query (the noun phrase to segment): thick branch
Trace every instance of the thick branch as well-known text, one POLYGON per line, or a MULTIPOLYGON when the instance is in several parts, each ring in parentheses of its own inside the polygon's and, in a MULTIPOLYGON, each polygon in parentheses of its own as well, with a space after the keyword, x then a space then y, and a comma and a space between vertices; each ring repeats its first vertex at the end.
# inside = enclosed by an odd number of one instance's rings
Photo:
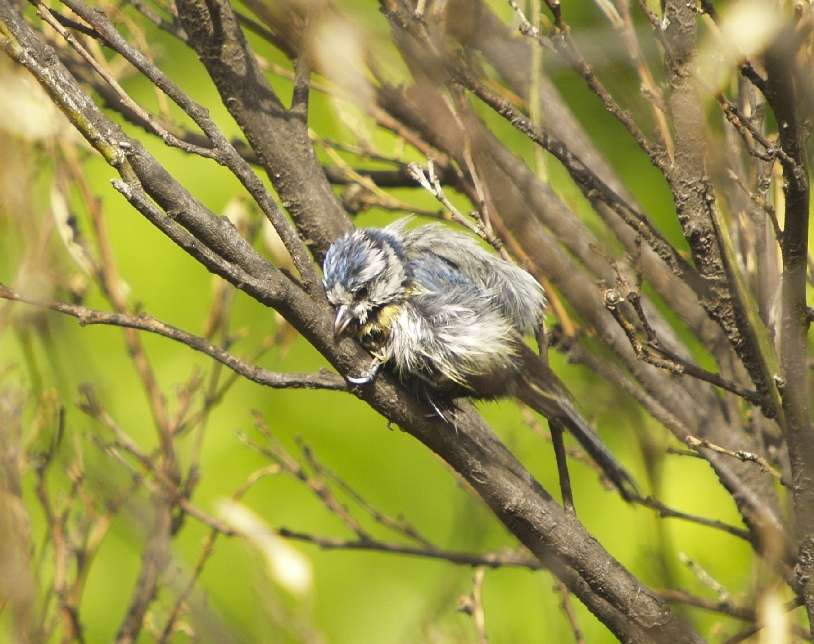
POLYGON ((230 4, 223 1, 182 0, 177 3, 178 14, 192 46, 205 66, 229 111, 241 127, 285 206, 307 243, 314 248, 318 257, 334 239, 349 229, 351 224, 320 167, 309 138, 305 114, 286 109, 271 87, 248 44, 230 4))
POLYGON ((795 526, 799 547, 798 577, 804 586, 804 598, 810 622, 814 623, 814 495, 814 437, 810 414, 807 362, 807 335, 809 323, 806 317, 806 277, 808 249, 810 194, 808 163, 805 148, 806 133, 797 111, 798 99, 794 76, 797 52, 793 45, 796 39, 791 28, 784 31, 766 56, 768 99, 777 120, 780 144, 790 159, 783 163, 783 187, 786 205, 785 226, 781 247, 783 263, 779 341, 780 349, 780 386, 786 422, 786 437, 791 464, 795 514, 795 526))
POLYGON ((720 215, 707 165, 704 116, 697 92, 696 70, 697 62, 697 9, 681 0, 671 0, 665 3, 664 16, 668 63, 666 67, 670 89, 667 105, 675 130, 675 163, 666 176, 673 194, 678 218, 691 250, 694 262, 709 289, 699 294, 702 305, 721 327, 746 368, 759 393, 771 400, 772 404, 763 408, 764 415, 775 418, 779 415, 777 393, 772 380, 773 354, 766 340, 768 336, 750 300, 747 289, 741 287, 743 280, 731 251, 731 243, 720 215))

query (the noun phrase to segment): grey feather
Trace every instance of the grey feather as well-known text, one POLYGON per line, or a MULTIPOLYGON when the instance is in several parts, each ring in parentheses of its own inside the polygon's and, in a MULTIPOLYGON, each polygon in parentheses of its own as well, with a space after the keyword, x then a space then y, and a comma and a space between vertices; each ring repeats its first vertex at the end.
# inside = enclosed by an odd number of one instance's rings
POLYGON ((487 252, 470 237, 437 224, 428 224, 403 233, 405 260, 409 262, 421 257, 435 257, 442 263, 448 264, 490 295, 493 304, 521 335, 531 335, 537 332, 546 302, 543 288, 529 273, 487 252))
POLYGON ((330 246, 323 265, 324 284, 329 301, 336 309, 336 333, 349 331, 373 354, 375 363, 362 377, 349 379, 356 385, 372 380, 381 364, 389 367, 409 388, 427 398, 437 410, 458 396, 489 398, 513 395, 551 420, 565 424, 626 497, 636 492, 634 482, 572 405, 566 388, 549 367, 524 344, 522 337, 538 332, 546 300, 543 289, 529 273, 485 251, 474 239, 434 223, 407 230, 408 217, 381 229, 356 229, 330 246))

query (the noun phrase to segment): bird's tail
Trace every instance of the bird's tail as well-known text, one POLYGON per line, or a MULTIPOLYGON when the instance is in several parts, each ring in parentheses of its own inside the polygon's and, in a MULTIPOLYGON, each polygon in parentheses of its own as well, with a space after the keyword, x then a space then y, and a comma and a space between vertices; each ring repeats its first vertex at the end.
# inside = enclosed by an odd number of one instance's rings
POLYGON ((571 402, 571 396, 564 384, 544 362, 524 344, 521 353, 521 362, 524 368, 515 380, 512 393, 516 398, 553 422, 558 422, 568 429, 594 461, 601 467, 607 477, 627 501, 639 496, 635 481, 600 438, 596 432, 578 412, 571 402))

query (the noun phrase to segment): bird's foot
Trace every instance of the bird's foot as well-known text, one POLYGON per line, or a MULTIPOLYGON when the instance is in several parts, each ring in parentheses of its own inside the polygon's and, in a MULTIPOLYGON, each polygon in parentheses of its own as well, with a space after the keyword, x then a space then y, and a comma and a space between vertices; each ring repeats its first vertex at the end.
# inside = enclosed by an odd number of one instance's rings
POLYGON ((358 376, 347 376, 346 379, 349 383, 355 386, 360 386, 368 384, 373 381, 379 371, 381 366, 381 362, 375 359, 374 359, 368 369, 364 371, 358 376))

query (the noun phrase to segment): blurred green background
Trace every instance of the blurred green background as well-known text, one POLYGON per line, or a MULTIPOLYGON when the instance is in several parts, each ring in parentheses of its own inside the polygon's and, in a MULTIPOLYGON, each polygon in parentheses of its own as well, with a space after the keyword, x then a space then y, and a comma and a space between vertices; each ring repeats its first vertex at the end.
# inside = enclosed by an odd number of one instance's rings
MULTIPOLYGON (((384 514, 405 517, 439 548, 475 552, 517 547, 515 541, 436 456, 350 395, 330 392, 276 391, 240 380, 210 418, 203 443, 200 484, 192 501, 209 514, 266 460, 236 438, 241 431, 262 443, 250 412, 257 409, 278 439, 296 455, 299 436, 317 458, 384 514)), ((201 591, 192 595, 196 610, 212 612, 212 636, 225 627, 234 642, 300 642, 310 633, 336 644, 477 641, 471 618, 456 611, 459 596, 471 593, 473 569, 409 556, 359 551, 324 551, 312 545, 293 543, 314 566, 314 589, 305 599, 292 596, 268 577, 262 557, 242 538, 221 538, 201 577, 201 591)), ((105 430, 75 407, 79 385, 90 383, 113 418, 146 452, 155 447, 156 438, 147 400, 118 328, 79 326, 74 319, 17 306, 13 325, 0 338, 0 386, 33 390, 26 423, 32 423, 36 398, 55 390, 66 411, 66 439, 60 456, 66 464, 73 450, 83 450, 88 476, 104 498, 128 483, 128 474, 84 438, 86 434, 105 435, 105 430)), ((714 597, 677 559, 683 552, 736 595, 747 592, 754 569, 749 545, 729 535, 679 520, 660 520, 649 510, 627 506, 614 493, 601 491, 596 474, 577 462, 571 467, 579 517, 609 552, 645 582, 658 589, 670 581, 698 595, 714 597)), ((115 171, 84 151, 86 174, 102 202, 121 277, 128 285, 131 301, 163 321, 199 335, 211 300, 213 278, 135 212, 109 184, 115 171)), ((550 573, 503 569, 486 571, 483 593, 487 628, 491 643, 574 641, 550 573)), ((142 490, 117 517, 93 565, 80 611, 90 643, 114 638, 136 581, 144 536, 146 495, 142 490)), ((672 241, 682 244, 667 190, 645 157, 574 76, 552 64, 550 71, 562 93, 627 184, 672 241)), ((552 355, 553 365, 613 450, 641 481, 644 475, 636 437, 644 433, 659 445, 672 444, 666 433, 627 398, 588 373, 552 355)), ((243 501, 271 526, 343 538, 353 536, 302 484, 281 474, 256 483, 243 501)), ((741 525, 734 504, 703 461, 672 456, 666 459, 662 502, 679 509, 741 525)), ((125 125, 201 201, 217 214, 242 192, 236 180, 216 164, 173 150, 125 125)), ((558 494, 552 449, 524 425, 519 410, 512 402, 479 405, 499 436, 552 494, 558 494)), ((150 29, 148 39, 160 55, 161 67, 214 115, 229 135, 238 134, 196 58, 166 35, 150 29)), ((31 192, 26 230, 39 231, 48 225, 48 190, 53 173, 49 146, 4 135, 7 158, 25 163, 31 192)), ((194 369, 211 370, 211 360, 164 338, 142 334, 161 389, 169 400, 194 369)), ((231 351, 248 352, 277 325, 273 313, 238 292, 231 330, 246 333, 231 351)), ((0 282, 26 288, 16 281, 26 245, 36 242, 36 235, 25 236, 13 213, 2 212, 0 222, 0 282)), ((327 364, 302 338, 287 350, 271 349, 258 363, 274 371, 316 371, 327 364)), ((189 517, 173 547, 171 568, 181 581, 194 566, 208 529, 189 517)), ((310 126, 326 139, 354 141, 323 94, 315 93, 311 102, 310 126)), ((569 21, 601 35, 605 27, 591 2, 569 7, 569 21)), ((614 642, 614 638, 573 598, 586 642, 614 642)), ((42 548, 44 523, 35 498, 33 472, 24 478, 36 548, 42 548)), ((532 146, 505 123, 482 109, 482 116, 529 161, 532 146)), ((733 631, 737 622, 695 611, 691 618, 704 635, 733 631)), ((374 34, 386 38, 387 26, 374 5, 359 3, 348 9, 368 22, 374 34)), ((123 84, 140 103, 154 109, 156 98, 147 82, 134 77, 123 84)), ((637 81, 610 60, 604 74, 618 73, 614 90, 634 96, 637 81)), ((79 273, 54 234, 50 241, 55 271, 79 273)), ((550 164, 551 179, 570 204, 581 201, 562 171, 550 164)), ((421 190, 402 190, 396 196, 420 207, 437 208, 421 190)), ((358 217, 357 225, 380 225, 397 216, 374 209, 358 217)), ((265 43, 252 40, 260 53, 281 66, 289 64, 265 43)), ((84 302, 89 307, 110 308, 93 287, 84 302)), ((396 143, 392 136, 376 133, 376 145, 392 153, 396 143)), ((272 81, 286 103, 290 98, 290 83, 275 76, 272 81)), ((74 194, 80 230, 89 230, 86 212, 74 194)), ((9 612, 0 613, 0 641, 9 630, 9 612)), ((361 519, 374 535, 393 538, 368 519, 361 519)), ((63 474, 52 472, 55 487, 68 486, 63 474)), ((186 458, 192 449, 192 436, 181 442, 186 458)), ((52 567, 42 563, 40 580, 47 580, 52 567)), ((510 9, 496 4, 496 9, 510 22, 510 9)), ((172 598, 160 595, 158 605, 167 606, 172 598)))

